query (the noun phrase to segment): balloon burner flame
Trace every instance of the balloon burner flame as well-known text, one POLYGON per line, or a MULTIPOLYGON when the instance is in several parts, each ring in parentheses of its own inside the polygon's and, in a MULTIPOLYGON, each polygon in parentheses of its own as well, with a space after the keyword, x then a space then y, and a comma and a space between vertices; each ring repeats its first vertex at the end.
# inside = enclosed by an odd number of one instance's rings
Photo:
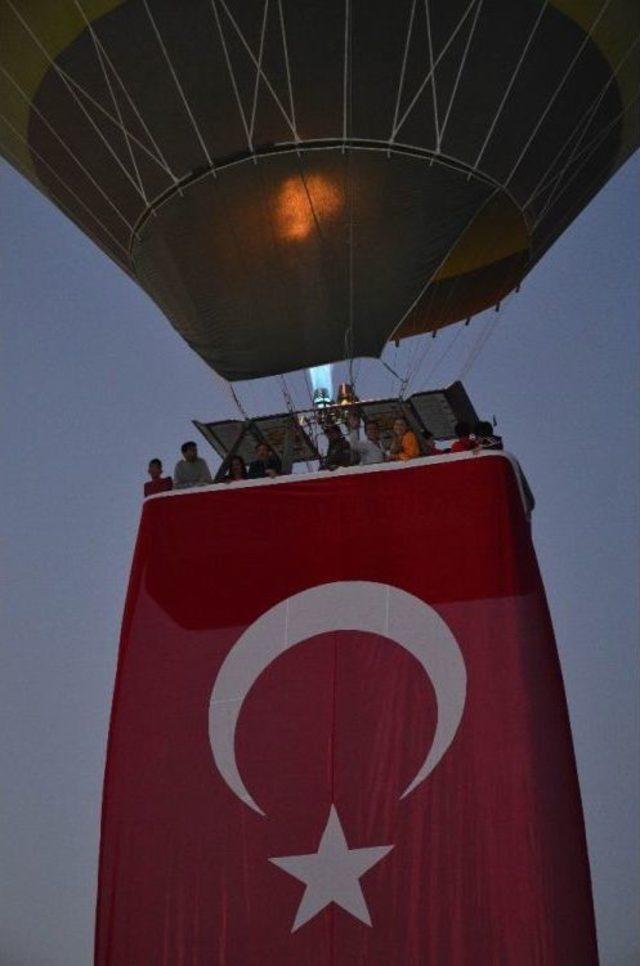
POLYGON ((308 369, 312 386, 314 405, 316 405, 316 399, 322 398, 327 400, 324 405, 330 404, 332 392, 332 369, 331 365, 323 365, 308 369))

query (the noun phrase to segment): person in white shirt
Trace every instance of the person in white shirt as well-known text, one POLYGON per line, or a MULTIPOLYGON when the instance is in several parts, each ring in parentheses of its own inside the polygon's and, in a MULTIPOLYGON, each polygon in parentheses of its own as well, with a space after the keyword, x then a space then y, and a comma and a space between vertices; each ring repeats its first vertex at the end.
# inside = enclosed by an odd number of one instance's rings
POLYGON ((370 465, 386 461, 386 454, 380 439, 380 432, 378 424, 374 419, 367 419, 364 424, 365 439, 359 439, 359 420, 351 418, 349 422, 350 429, 348 437, 354 460, 358 465, 370 465))
POLYGON ((209 484, 213 482, 208 466, 204 459, 198 457, 197 446, 195 442, 189 441, 182 445, 181 450, 183 457, 176 465, 173 478, 174 482, 174 489, 187 488, 209 484))

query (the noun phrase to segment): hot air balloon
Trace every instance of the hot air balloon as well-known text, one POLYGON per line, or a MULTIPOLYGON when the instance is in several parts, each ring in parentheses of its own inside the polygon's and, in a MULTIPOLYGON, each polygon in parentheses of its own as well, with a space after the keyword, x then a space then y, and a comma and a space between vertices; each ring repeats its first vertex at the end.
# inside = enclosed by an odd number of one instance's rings
MULTIPOLYGON (((587 852, 570 728, 553 634, 531 536, 531 501, 517 460, 496 450, 416 455, 420 434, 448 439, 475 414, 461 384, 400 399, 359 400, 351 377, 333 405, 328 389, 317 391, 314 411, 195 424, 223 458, 251 459, 257 442, 277 450, 285 470, 320 456, 310 426, 335 428, 350 410, 389 429, 400 417, 417 440, 412 459, 156 493, 144 503, 123 623, 105 774, 96 919, 95 966, 144 966, 155 963, 404 966, 408 963, 596 966, 597 952, 587 852)), ((633 0, 59 0, 0 0, 0 152, 149 294, 193 351, 228 381, 252 379, 364 356, 380 357, 388 341, 430 332, 481 312, 511 292, 638 144, 637 99, 639 8, 633 0)))
POLYGON ((190 347, 228 380, 248 379, 353 357, 380 355, 387 341, 437 329, 481 311, 511 292, 637 145, 637 46, 639 11, 634 0, 473 0, 370 2, 351 0, 191 0, 178 4, 169 0, 0 0, 0 144, 6 157, 72 219, 152 297, 190 347))

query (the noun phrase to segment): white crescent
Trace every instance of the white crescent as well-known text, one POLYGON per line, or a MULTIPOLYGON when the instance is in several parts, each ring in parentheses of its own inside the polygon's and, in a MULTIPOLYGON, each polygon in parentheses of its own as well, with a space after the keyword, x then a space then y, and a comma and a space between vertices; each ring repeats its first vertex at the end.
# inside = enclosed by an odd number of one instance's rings
POLYGON ((453 740, 461 720, 466 698, 466 669, 460 648, 449 627, 433 608, 415 596, 391 585, 365 581, 342 581, 315 586, 283 600, 264 613, 246 629, 226 656, 213 686, 209 709, 209 735, 214 761, 223 779, 236 796, 258 813, 265 814, 249 793, 239 772, 235 754, 235 732, 244 700, 260 674, 278 657, 297 644, 324 633, 350 630, 367 632, 388 638, 404 648, 417 660, 431 681, 437 699, 437 723, 432 744, 416 775, 403 792, 402 799, 418 786, 436 766, 453 740))

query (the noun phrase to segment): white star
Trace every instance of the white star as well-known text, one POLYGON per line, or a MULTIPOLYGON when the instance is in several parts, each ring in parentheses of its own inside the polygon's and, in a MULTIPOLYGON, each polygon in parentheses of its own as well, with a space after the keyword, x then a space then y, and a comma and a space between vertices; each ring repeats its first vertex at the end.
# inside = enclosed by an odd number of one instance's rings
POLYGON ((327 822, 316 853, 273 858, 269 860, 294 877, 306 884, 306 889, 298 909, 292 929, 294 932, 333 902, 367 925, 371 926, 371 919, 359 880, 361 876, 377 863, 392 849, 393 845, 354 849, 349 849, 335 806, 332 804, 327 822))

